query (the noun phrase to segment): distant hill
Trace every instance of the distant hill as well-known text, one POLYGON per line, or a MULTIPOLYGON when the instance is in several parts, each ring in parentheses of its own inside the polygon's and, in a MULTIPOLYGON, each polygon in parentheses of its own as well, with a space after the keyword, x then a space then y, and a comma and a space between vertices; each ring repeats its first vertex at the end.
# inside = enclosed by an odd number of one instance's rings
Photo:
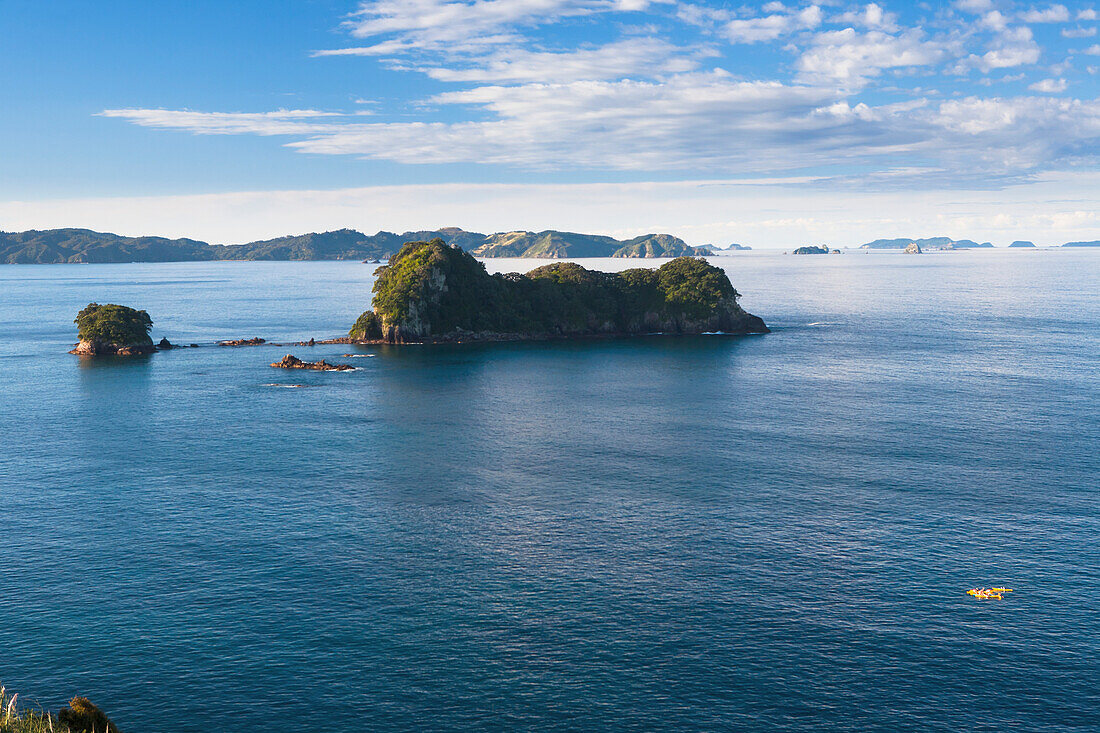
POLYGON ((1062 247, 1100 247, 1100 241, 1080 241, 1076 242, 1072 242, 1066 243, 1062 247))
POLYGON ((676 237, 666 234, 649 234, 627 240, 617 240, 611 237, 554 231, 498 233, 489 236, 456 228, 398 233, 382 231, 370 236, 351 229, 288 236, 236 245, 214 245, 191 239, 170 239, 159 237, 129 237, 83 229, 61 229, 12 233, 0 232, 0 264, 104 263, 233 260, 381 260, 397 252, 405 242, 439 239, 483 257, 541 257, 545 258, 622 257, 671 257, 707 254, 709 250, 691 247, 676 237))
POLYGON ((58 229, 15 233, 0 232, 0 263, 11 264, 102 263, 230 260, 310 260, 381 259, 398 251, 404 242, 436 238, 464 245, 484 240, 484 235, 464 232, 458 229, 396 233, 384 232, 371 236, 350 229, 283 237, 237 245, 214 245, 191 239, 172 240, 160 237, 130 237, 81 229, 58 229))
POLYGON ((724 248, 720 248, 713 245, 705 245, 705 247, 713 251, 714 255, 723 255, 738 251, 751 251, 752 247, 736 243, 732 243, 724 248))
POLYGON ((168 239, 160 237, 128 237, 82 229, 56 229, 52 230, 14 233, 0 232, 0 263, 13 264, 91 263, 192 261, 219 259, 217 249, 199 241, 188 239, 168 239))
POLYGON ((1009 248, 1035 248, 1035 244, 1033 242, 1024 240, 1017 240, 1008 245, 1009 248))
POLYGON ((627 240, 619 240, 606 236, 548 230, 540 232, 515 231, 494 234, 486 237, 484 243, 472 250, 473 255, 480 257, 564 258, 607 257, 673 257, 702 254, 701 248, 691 247, 678 238, 667 234, 654 234, 644 235, 627 240))
POLYGON ((969 239, 953 240, 947 237, 932 237, 934 238, 914 239, 910 238, 880 239, 861 245, 861 249, 904 249, 914 243, 918 245, 922 251, 985 248, 993 248, 993 244, 989 242, 979 243, 969 239))

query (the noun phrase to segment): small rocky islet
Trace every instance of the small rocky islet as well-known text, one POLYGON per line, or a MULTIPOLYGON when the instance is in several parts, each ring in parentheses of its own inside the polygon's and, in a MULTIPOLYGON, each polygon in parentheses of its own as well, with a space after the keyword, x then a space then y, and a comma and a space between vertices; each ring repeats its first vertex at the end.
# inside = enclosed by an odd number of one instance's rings
MULTIPOLYGON (((509 341, 690 334, 761 334, 770 331, 762 319, 741 309, 738 294, 723 270, 697 257, 678 257, 655 269, 639 268, 613 273, 591 270, 572 262, 557 262, 520 273, 489 274, 484 264, 462 249, 438 239, 407 243, 377 270, 371 308, 359 317, 346 337, 298 343, 304 346, 339 343, 448 343, 478 341, 509 341)), ((90 356, 111 355, 126 356, 176 348, 165 338, 156 346, 148 334, 153 323, 147 312, 120 305, 90 303, 76 318, 80 342, 70 353, 90 356)), ((351 365, 304 361, 290 354, 271 367, 328 371, 351 371, 351 365)), ((228 347, 273 345, 261 337, 221 340, 216 345, 228 347)))

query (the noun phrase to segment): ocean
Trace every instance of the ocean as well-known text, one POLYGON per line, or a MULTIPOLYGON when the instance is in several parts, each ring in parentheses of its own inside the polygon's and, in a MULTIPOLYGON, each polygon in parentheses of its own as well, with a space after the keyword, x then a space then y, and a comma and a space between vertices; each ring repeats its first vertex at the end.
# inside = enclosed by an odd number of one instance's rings
MULTIPOLYGON (((772 334, 394 347, 214 347, 214 340, 257 336, 278 342, 341 335, 369 304, 373 266, 350 262, 1 266, 0 279, 0 683, 52 710, 76 693, 90 697, 127 733, 196 731, 579 730, 1092 731, 1100 723, 1100 251, 996 250, 905 255, 881 252, 796 257, 758 251, 719 258, 748 309, 772 326, 772 334), (86 361, 70 355, 76 311, 93 300, 148 309, 155 338, 204 345, 137 358, 86 361), (345 373, 285 372, 267 366, 286 354, 355 364, 345 373), (965 590, 995 584, 1015 589, 1001 600, 977 600, 965 590)), ((657 266, 660 261, 591 260, 587 267, 657 266)), ((493 272, 531 268, 540 261, 490 260, 493 272)))

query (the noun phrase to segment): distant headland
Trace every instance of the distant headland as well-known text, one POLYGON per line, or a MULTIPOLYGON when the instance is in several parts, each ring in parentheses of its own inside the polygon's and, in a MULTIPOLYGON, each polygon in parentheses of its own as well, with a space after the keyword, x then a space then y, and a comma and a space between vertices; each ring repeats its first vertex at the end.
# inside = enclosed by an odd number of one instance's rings
POLYGON ((81 229, 34 230, 16 233, 0 231, 0 264, 108 263, 237 260, 253 261, 384 260, 396 253, 405 242, 439 239, 467 250, 480 257, 567 258, 607 257, 622 258, 676 257, 711 254, 710 249, 689 246, 683 240, 668 234, 650 234, 620 241, 611 237, 550 230, 539 232, 516 231, 487 235, 454 228, 396 233, 381 231, 371 236, 351 229, 282 237, 236 245, 211 244, 193 239, 171 239, 150 236, 132 237, 81 229))
MULTIPOLYGON (((205 261, 300 261, 355 260, 378 263, 397 253, 405 242, 440 239, 449 245, 459 247, 480 258, 532 258, 555 259, 597 258, 672 258, 684 256, 720 256, 753 249, 737 243, 721 248, 713 245, 693 246, 670 234, 648 234, 623 240, 607 236, 553 230, 502 232, 488 235, 452 227, 433 230, 408 231, 400 234, 381 230, 372 236, 350 229, 293 235, 235 245, 214 244, 187 238, 172 239, 154 236, 126 236, 77 228, 0 232, 0 264, 155 263, 205 261)), ((992 243, 945 237, 880 239, 858 246, 866 250, 894 249, 903 250, 915 242, 923 251, 994 248, 992 243)), ((1100 247, 1100 241, 1067 242, 1063 247, 1100 247)), ((1025 247, 1030 243, 1014 242, 1009 247, 1025 247)), ((840 251, 822 246, 825 252, 840 251)))

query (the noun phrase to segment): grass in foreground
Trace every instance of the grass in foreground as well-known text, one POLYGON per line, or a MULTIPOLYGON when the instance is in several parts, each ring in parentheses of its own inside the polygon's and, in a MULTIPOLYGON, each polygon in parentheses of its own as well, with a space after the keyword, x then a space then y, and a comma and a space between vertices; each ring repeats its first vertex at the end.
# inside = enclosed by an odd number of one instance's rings
POLYGON ((118 729, 108 717, 86 698, 74 697, 69 704, 55 715, 39 709, 28 709, 19 707, 17 694, 9 696, 5 688, 0 686, 0 733, 119 733, 118 729))

